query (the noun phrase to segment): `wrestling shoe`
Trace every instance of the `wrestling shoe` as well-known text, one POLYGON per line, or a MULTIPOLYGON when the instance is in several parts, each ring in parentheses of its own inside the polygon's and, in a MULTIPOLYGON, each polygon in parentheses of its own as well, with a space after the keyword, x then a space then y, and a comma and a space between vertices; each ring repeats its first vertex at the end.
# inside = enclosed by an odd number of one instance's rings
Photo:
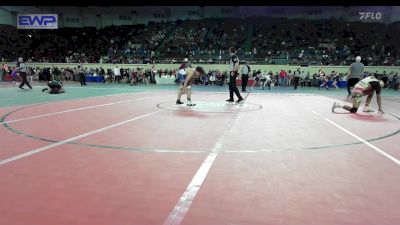
POLYGON ((333 113, 335 109, 340 107, 339 104, 338 104, 335 102, 334 101, 332 108, 331 109, 333 113))
POLYGON ((364 107, 363 112, 365 112, 369 113, 370 112, 374 112, 374 110, 373 110, 368 107, 364 107))
POLYGON ((188 101, 187 104, 187 106, 195 106, 197 104, 191 103, 191 101, 188 101))
POLYGON ((178 101, 177 99, 176 104, 185 104, 179 100, 178 101))
POLYGON ((232 99, 229 99, 225 101, 229 102, 234 102, 234 100, 232 99))

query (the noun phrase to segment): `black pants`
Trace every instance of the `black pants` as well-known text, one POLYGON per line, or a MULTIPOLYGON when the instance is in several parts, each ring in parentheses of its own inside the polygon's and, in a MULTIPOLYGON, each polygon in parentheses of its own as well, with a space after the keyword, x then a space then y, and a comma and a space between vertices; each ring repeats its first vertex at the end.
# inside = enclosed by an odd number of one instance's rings
POLYGON ((246 90, 247 85, 248 81, 248 75, 244 74, 242 74, 242 91, 245 92, 246 90))
POLYGON ((230 100, 233 100, 234 98, 233 93, 235 93, 238 98, 238 99, 242 99, 242 97, 239 92, 238 87, 237 89, 236 83, 230 82, 229 85, 230 96, 230 100))
POLYGON ((351 91, 350 89, 356 85, 360 79, 358 78, 350 78, 348 79, 347 88, 348 94, 351 95, 351 91))
POLYGON ((382 79, 380 79, 384 82, 384 86, 386 89, 388 82, 388 77, 382 77, 382 79))
POLYGON ((120 77, 122 76, 115 76, 115 82, 121 83, 120 82, 120 77))
POLYGON ((27 76, 25 72, 21 72, 20 75, 22 77, 22 81, 20 85, 19 84, 19 88, 22 88, 25 84, 31 89, 32 89, 31 84, 30 86, 28 79, 27 81, 27 76))
POLYGON ((294 80, 294 89, 297 89, 299 82, 299 77, 295 77, 293 78, 294 80))
POLYGON ((86 85, 86 79, 84 74, 82 73, 79 74, 80 78, 80 81, 81 85, 86 85))

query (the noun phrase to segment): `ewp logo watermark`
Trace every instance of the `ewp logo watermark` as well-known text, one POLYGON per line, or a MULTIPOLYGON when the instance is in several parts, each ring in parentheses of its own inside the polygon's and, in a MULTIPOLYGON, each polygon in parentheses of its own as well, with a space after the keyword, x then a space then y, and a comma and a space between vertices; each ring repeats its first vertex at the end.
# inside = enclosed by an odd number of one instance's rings
POLYGON ((58 15, 56 14, 19 14, 17 17, 17 28, 20 29, 57 29, 58 27, 58 15))
POLYGON ((380 12, 359 12, 360 20, 382 20, 382 13, 380 12))

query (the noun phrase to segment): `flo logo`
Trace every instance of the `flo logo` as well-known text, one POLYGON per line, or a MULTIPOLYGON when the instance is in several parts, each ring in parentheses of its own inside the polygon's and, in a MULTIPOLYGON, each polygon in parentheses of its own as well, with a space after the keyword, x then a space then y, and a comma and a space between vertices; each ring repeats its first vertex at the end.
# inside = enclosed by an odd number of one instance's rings
POLYGON ((360 18, 360 20, 381 20, 382 18, 382 13, 380 12, 359 12, 360 18))

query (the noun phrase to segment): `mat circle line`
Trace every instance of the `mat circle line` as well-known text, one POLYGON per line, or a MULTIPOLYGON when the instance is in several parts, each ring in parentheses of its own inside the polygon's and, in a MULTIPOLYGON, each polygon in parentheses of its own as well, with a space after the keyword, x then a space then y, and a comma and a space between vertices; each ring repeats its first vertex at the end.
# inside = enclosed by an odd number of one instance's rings
MULTIPOLYGON (((29 138, 36 140, 44 141, 46 142, 55 143, 59 142, 59 141, 46 138, 40 137, 25 133, 21 131, 17 130, 9 125, 5 120, 9 116, 18 111, 32 107, 37 105, 28 105, 28 106, 17 109, 7 113, 0 118, 0 122, 5 122, 1 125, 7 129, 12 132, 18 135, 22 135, 29 138)), ((122 146, 118 146, 98 145, 85 143, 75 142, 66 142, 66 144, 70 144, 90 147, 94 147, 106 149, 122 150, 137 151, 150 151, 157 152, 157 149, 143 148, 128 147, 122 146)), ((356 142, 341 144, 325 146, 321 146, 300 148, 299 147, 295 148, 283 149, 279 151, 288 151, 311 150, 328 149, 330 148, 348 146, 363 144, 363 142, 356 142)), ((400 134, 400 128, 398 130, 383 136, 378 137, 366 140, 367 142, 371 142, 380 140, 384 139, 400 134)), ((177 150, 169 149, 166 151, 185 152, 191 152, 186 150, 177 150)), ((386 113, 386 114, 400 121, 400 118, 390 113, 386 113)), ((255 150, 252 152, 261 152, 265 150, 255 150)), ((192 151, 195 152, 203 152, 201 151, 192 151)), ((233 149, 229 151, 234 151, 233 149)), ((277 152, 280 150, 276 150, 277 152)))
POLYGON ((173 102, 168 101, 166 102, 158 103, 157 106, 158 108, 163 109, 174 111, 190 112, 207 113, 227 113, 244 112, 255 111, 259 110, 263 108, 263 106, 259 104, 243 102, 244 103, 233 103, 235 104, 216 102, 218 101, 211 101, 207 102, 203 101, 199 101, 193 102, 197 105, 193 107, 181 105, 177 105, 173 102), (199 110, 196 108, 203 105, 209 103, 220 103, 222 107, 223 106, 237 106, 241 104, 248 105, 247 107, 251 109, 245 109, 247 108, 242 109, 243 105, 242 105, 241 109, 228 111, 215 111, 199 110), (175 106, 180 107, 175 109, 170 107, 171 106, 175 106), (167 103, 171 103, 171 105, 164 107, 167 103), (182 108, 185 107, 184 109, 182 108))

